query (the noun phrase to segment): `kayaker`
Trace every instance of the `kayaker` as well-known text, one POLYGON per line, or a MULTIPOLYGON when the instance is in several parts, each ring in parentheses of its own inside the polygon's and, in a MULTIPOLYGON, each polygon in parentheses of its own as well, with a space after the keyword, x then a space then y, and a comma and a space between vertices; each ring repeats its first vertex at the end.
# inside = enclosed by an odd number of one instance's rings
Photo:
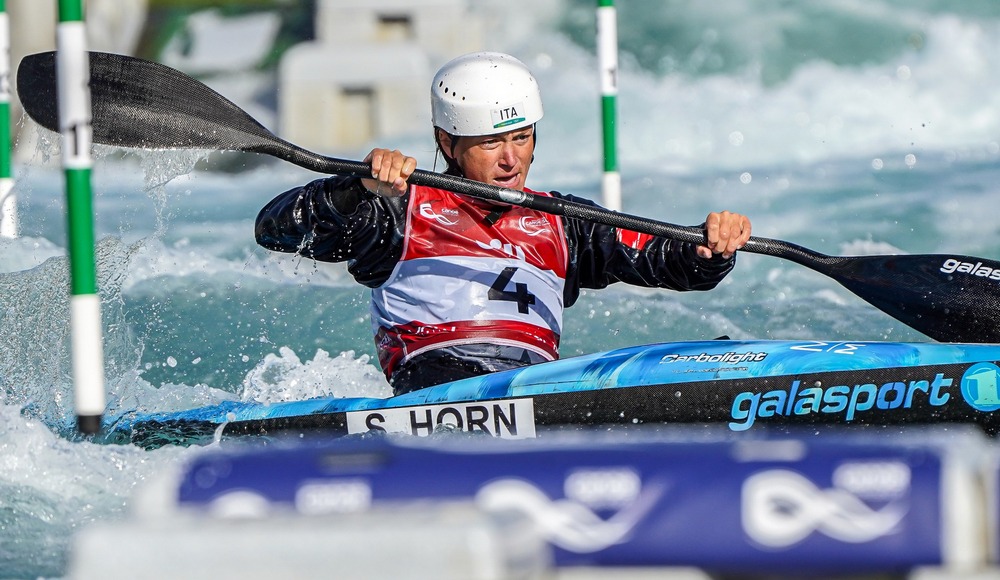
MULTIPOLYGON (((510 369, 557 358, 564 308, 574 304, 582 288, 599 289, 616 282, 684 291, 713 289, 735 265, 735 252, 747 242, 752 232, 748 217, 727 211, 710 213, 703 225, 707 232, 705 245, 679 242, 576 219, 484 201, 464 195, 406 183, 418 162, 397 150, 375 148, 364 158, 372 167, 372 177, 334 176, 319 179, 279 195, 262 209, 256 221, 256 241, 269 250, 295 253, 321 261, 347 262, 350 274, 372 290, 371 316, 379 362, 396 394, 466 377, 510 369)), ((503 53, 483 52, 461 56, 445 64, 435 75, 430 89, 435 142, 450 174, 502 187, 592 204, 589 200, 555 192, 537 192, 524 188, 536 144, 536 124, 544 115, 537 82, 523 62, 503 53)))

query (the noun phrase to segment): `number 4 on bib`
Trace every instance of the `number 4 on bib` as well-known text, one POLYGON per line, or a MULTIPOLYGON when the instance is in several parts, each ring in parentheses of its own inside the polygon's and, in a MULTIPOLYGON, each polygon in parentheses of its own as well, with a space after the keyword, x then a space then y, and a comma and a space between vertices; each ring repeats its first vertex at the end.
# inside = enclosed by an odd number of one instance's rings
POLYGON ((528 292, 527 284, 519 282, 514 284, 514 291, 507 290, 507 288, 518 269, 517 267, 506 267, 491 286, 487 297, 491 300, 513 301, 517 303, 519 313, 527 314, 529 305, 534 305, 536 301, 535 295, 528 292))

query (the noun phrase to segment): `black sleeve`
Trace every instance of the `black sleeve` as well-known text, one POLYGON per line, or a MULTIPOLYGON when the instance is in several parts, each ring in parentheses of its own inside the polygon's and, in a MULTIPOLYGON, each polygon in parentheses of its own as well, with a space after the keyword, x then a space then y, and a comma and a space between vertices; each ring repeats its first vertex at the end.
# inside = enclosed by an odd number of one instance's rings
POLYGON ((269 250, 294 253, 321 261, 334 262, 347 261, 349 271, 360 284, 375 288, 387 279, 401 256, 408 196, 390 198, 378 196, 367 191, 357 178, 335 176, 317 180, 280 194, 263 207, 257 217, 255 231, 257 243, 269 250))
MULTIPOLYGON (((735 266, 735 256, 724 260, 720 255, 707 260, 696 254, 697 245, 661 237, 653 237, 638 250, 618 241, 617 228, 576 218, 563 217, 570 255, 564 299, 566 306, 572 305, 578 297, 581 288, 600 289, 618 281, 638 286, 665 288, 681 291, 713 289, 735 266)), ((595 205, 591 200, 553 192, 555 196, 574 202, 595 205)))

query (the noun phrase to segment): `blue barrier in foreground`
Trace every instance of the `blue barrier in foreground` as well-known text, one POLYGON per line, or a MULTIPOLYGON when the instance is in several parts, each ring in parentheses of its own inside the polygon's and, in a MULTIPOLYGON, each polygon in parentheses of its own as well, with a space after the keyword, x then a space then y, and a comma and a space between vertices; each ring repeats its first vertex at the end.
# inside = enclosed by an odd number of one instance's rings
POLYGON ((271 514, 310 516, 364 512, 416 502, 468 502, 489 513, 519 512, 531 520, 549 545, 556 566, 687 566, 715 572, 850 574, 924 567, 967 569, 990 565, 995 545, 996 499, 982 495, 982 479, 989 478, 993 445, 975 430, 892 430, 766 434, 750 437, 703 429, 649 433, 638 430, 624 433, 560 432, 538 440, 506 441, 460 435, 423 439, 383 436, 291 445, 279 443, 204 453, 190 464, 179 480, 175 508, 186 512, 219 513, 219 507, 250 501, 264 518, 271 514))

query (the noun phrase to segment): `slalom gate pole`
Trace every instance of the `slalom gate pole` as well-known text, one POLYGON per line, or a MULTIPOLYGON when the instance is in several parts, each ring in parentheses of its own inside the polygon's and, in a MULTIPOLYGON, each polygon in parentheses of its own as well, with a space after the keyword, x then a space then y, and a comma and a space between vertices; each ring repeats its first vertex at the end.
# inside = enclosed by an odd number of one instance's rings
POLYGON ((620 174, 618 169, 617 152, 616 123, 618 67, 617 40, 617 15, 613 0, 598 0, 596 20, 597 24, 597 52, 600 80, 603 138, 603 146, 604 168, 602 178, 602 189, 603 203, 606 208, 616 211, 621 211, 622 207, 620 174))
POLYGON ((10 98, 11 75, 10 50, 10 29, 5 0, 0 0, 0 238, 17 238, 19 226, 16 199, 13 191, 10 98))
POLYGON ((92 147, 91 106, 89 82, 90 71, 83 12, 82 0, 59 0, 59 22, 57 28, 57 86, 63 167, 65 175, 68 227, 67 244, 70 268, 70 315, 74 402, 78 430, 85 434, 96 434, 99 430, 105 404, 104 363, 100 303, 97 291, 97 279, 93 206, 91 187, 92 147))

